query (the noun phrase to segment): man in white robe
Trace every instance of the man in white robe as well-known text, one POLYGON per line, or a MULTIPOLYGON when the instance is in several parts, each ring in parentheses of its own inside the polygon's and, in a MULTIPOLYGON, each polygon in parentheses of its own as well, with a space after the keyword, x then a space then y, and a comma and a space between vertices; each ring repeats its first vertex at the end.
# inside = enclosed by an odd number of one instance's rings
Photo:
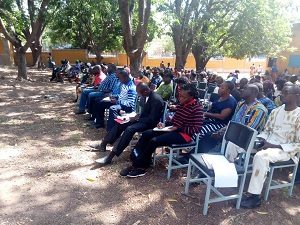
POLYGON ((297 106, 297 99, 300 94, 300 88, 296 85, 290 85, 283 88, 282 93, 282 99, 283 105, 273 110, 271 113, 264 129, 257 137, 263 142, 263 145, 255 155, 253 162, 253 171, 249 185, 248 191, 250 195, 242 199, 241 207, 248 208, 252 208, 260 206, 261 202, 260 197, 269 168, 269 164, 282 161, 287 161, 291 159, 295 159, 296 154, 300 151, 300 107, 297 106))

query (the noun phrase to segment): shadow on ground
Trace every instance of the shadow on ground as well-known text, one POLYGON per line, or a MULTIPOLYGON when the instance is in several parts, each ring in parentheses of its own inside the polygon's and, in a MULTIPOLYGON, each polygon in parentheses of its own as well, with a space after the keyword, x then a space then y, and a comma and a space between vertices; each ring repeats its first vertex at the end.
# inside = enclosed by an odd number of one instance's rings
MULTIPOLYGON (((196 205, 203 202, 205 188, 201 185, 196 186, 191 189, 191 194, 196 197, 190 198, 182 195, 185 171, 176 171, 169 182, 166 178, 165 161, 161 161, 155 169, 151 169, 146 176, 138 179, 125 179, 118 176, 119 171, 128 164, 128 151, 116 160, 115 163, 109 166, 93 170, 94 159, 106 153, 96 154, 88 151, 87 144, 91 141, 99 140, 103 134, 98 130, 87 127, 83 116, 75 116, 73 112, 75 105, 72 101, 74 94, 74 84, 57 84, 48 82, 49 72, 30 70, 31 77, 35 82, 24 81, 20 82, 13 79, 16 73, 15 69, 0 69, 4 77, 2 81, 0 103, 1 108, 0 117, 0 224, 70 224, 209 224, 299 224, 300 218, 300 186, 295 188, 293 197, 288 197, 286 189, 272 191, 268 202, 264 202, 261 208, 253 210, 236 210, 233 202, 219 203, 210 206, 208 216, 202 216, 202 205, 196 205)), ((283 170, 278 178, 287 177, 289 171, 283 170)))

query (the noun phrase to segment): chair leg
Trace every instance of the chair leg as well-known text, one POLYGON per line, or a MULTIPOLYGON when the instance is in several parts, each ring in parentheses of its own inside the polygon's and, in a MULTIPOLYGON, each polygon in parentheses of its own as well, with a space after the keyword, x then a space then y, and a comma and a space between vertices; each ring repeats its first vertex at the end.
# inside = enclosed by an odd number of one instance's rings
POLYGON ((270 171, 267 183, 265 192, 264 196, 264 200, 267 201, 269 194, 272 181, 274 170, 273 166, 272 168, 271 166, 270 171))
POLYGON ((236 205, 236 209, 239 209, 240 207, 242 197, 245 183, 246 178, 247 174, 246 172, 241 178, 240 184, 239 186, 239 190, 238 197, 236 205))
POLYGON ((155 167, 156 163, 156 149, 153 154, 153 167, 155 167))
POLYGON ((290 184, 291 182, 291 185, 288 189, 288 195, 291 196, 292 196, 293 188, 294 188, 294 184, 296 176, 298 165, 298 164, 294 166, 292 178, 290 184))
POLYGON ((203 211, 203 215, 207 215, 209 202, 211 189, 212 181, 211 177, 208 177, 207 184, 205 199, 203 211))
POLYGON ((171 176, 172 171, 172 167, 173 153, 173 149, 170 148, 169 161, 168 166, 167 179, 169 180, 171 176))
POLYGON ((188 194, 189 190, 190 181, 191 177, 191 173, 192 169, 191 171, 192 166, 191 162, 189 162, 187 174, 185 185, 185 189, 184 193, 187 194, 188 194))

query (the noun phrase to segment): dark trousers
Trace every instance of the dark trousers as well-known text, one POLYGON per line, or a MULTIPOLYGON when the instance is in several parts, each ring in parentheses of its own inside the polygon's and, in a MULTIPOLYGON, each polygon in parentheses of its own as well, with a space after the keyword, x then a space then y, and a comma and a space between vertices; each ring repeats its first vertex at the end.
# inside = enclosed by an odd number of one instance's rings
POLYGON ((87 97, 86 104, 87 112, 91 114, 92 114, 94 105, 97 103, 95 102, 101 102, 101 100, 106 96, 102 93, 104 92, 93 92, 89 94, 88 95, 88 99, 87 97))
POLYGON ((212 133, 208 133, 205 137, 200 140, 199 139, 198 146, 198 153, 206 153, 213 149, 218 145, 220 144, 222 140, 219 141, 215 139, 212 136, 211 138, 212 133))
POLYGON ((300 181, 300 168, 298 163, 298 169, 296 175, 295 181, 300 181))
POLYGON ((151 163, 152 155, 156 148, 160 146, 168 146, 172 144, 182 144, 187 143, 185 139, 177 132, 174 131, 170 132, 164 132, 158 131, 148 130, 144 132, 143 131, 142 136, 133 150, 132 150, 131 154, 131 158, 133 167, 140 168, 147 168, 149 167, 151 163))
POLYGON ((95 101, 92 109, 93 109, 92 113, 94 118, 96 119, 96 124, 100 125, 104 127, 104 117, 105 109, 107 109, 113 105, 111 102, 101 101, 95 101))
POLYGON ((110 144, 115 144, 113 148, 114 153, 118 156, 122 153, 129 144, 133 137, 136 132, 142 132, 148 129, 153 128, 151 127, 153 126, 142 123, 136 122, 127 122, 129 123, 121 124, 116 124, 104 138, 103 142, 105 145, 109 143, 110 144), (120 137, 119 141, 116 144, 115 141, 120 137))

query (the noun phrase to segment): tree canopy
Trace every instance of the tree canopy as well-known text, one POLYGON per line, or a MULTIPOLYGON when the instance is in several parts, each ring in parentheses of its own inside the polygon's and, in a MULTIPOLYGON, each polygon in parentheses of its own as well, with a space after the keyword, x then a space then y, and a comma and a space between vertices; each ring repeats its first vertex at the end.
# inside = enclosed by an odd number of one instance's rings
POLYGON ((275 54, 287 47, 290 40, 291 30, 291 25, 286 15, 287 1, 271 0, 211 0, 207 1, 203 0, 196 1, 190 0, 172 0, 174 1, 163 2, 161 10, 165 12, 165 20, 170 26, 175 45, 176 55, 176 67, 180 68, 184 67, 187 56, 190 52, 191 48, 197 64, 197 69, 203 69, 210 58, 216 56, 222 55, 240 59, 240 58, 249 57, 260 54, 275 54))
POLYGON ((47 33, 51 39, 52 43, 67 43, 73 45, 71 47, 87 49, 96 54, 98 63, 101 59, 101 53, 104 51, 120 50, 122 45, 120 15, 118 11, 118 4, 117 0, 96 1, 90 0, 85 1, 69 0, 64 3, 52 21, 49 29, 47 33))
POLYGON ((26 72, 25 52, 30 47, 33 53, 34 62, 36 62, 41 51, 41 39, 45 28, 53 44, 62 43, 69 44, 73 47, 85 48, 96 54, 97 60, 101 60, 102 51, 117 51, 123 48, 130 59, 130 63, 134 73, 138 70, 145 54, 145 44, 150 41, 158 34, 167 34, 171 36, 174 43, 176 58, 176 68, 184 68, 187 57, 192 51, 195 58, 197 69, 203 69, 211 57, 222 56, 234 57, 239 59, 261 54, 268 55, 274 55, 286 48, 291 40, 291 19, 295 19, 295 10, 299 6, 296 1, 292 3, 288 0, 151 0, 109 0, 97 1, 89 0, 85 1, 73 0, 1 0, 0 5, 0 30, 13 45, 18 56, 19 66, 19 75, 25 77, 26 72), (158 22, 153 15, 160 10, 162 20, 169 28, 162 32, 159 28, 158 22))
POLYGON ((30 47, 34 48, 35 44, 39 41, 44 30, 51 12, 54 12, 59 3, 59 0, 30 0, 26 1, 18 0, 2 0, 0 3, 0 30, 6 38, 11 42, 15 49, 17 55, 18 63, 18 78, 27 78, 26 64, 25 51, 30 47))

